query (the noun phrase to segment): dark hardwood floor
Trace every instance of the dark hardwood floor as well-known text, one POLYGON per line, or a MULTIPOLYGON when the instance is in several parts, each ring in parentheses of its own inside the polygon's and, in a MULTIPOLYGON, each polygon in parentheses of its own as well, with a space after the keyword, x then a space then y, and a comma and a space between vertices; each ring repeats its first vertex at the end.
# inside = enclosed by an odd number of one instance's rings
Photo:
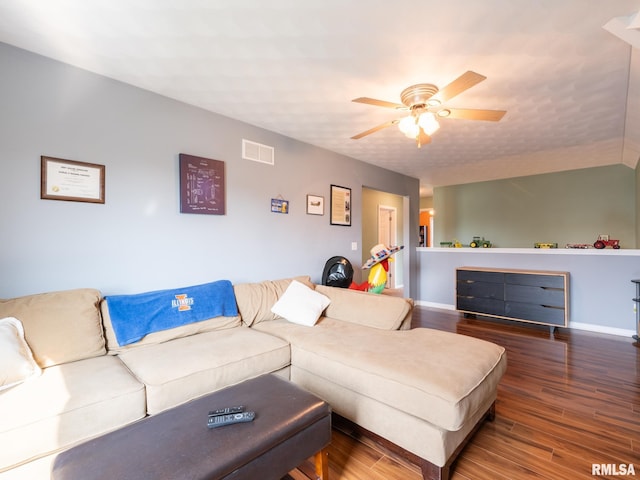
MULTIPOLYGON (((620 478, 610 464, 615 464, 618 473, 627 473, 633 468, 635 475, 622 478, 640 478, 640 347, 630 338, 563 329, 553 334, 546 328, 481 318, 466 319, 456 312, 416 306, 413 316, 413 328, 425 327, 454 332, 479 338, 505 346, 508 358, 508 369, 499 386, 495 421, 485 423, 462 452, 453 466, 451 480, 585 479, 602 478, 620 478), (608 468, 611 475, 592 475, 593 464, 604 473, 608 468)), ((329 452, 330 480, 405 480, 421 478, 416 467, 366 439, 356 440, 345 433, 335 430, 329 452)), ((289 475, 296 479, 305 477, 298 470, 289 475)))

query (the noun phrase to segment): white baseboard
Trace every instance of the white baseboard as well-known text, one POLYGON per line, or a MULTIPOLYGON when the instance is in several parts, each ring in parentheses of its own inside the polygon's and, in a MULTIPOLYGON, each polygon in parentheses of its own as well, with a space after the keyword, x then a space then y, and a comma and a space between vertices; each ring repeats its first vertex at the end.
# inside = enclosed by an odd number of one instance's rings
MULTIPOLYGON (((620 336, 627 337, 631 337, 636 334, 636 331, 606 326, 576 322, 569 322, 568 328, 573 329, 620 336)), ((436 302, 420 301, 415 301, 415 305, 455 311, 455 305, 435 303, 436 302)))
POLYGON ((636 331, 618 328, 606 326, 590 324, 575 322, 569 322, 569 328, 580 330, 588 331, 607 334, 627 337, 631 337, 636 334, 636 331))
POLYGON ((454 305, 436 303, 434 302, 421 301, 417 300, 419 301, 415 301, 415 305, 442 309, 447 310, 451 310, 455 311, 456 310, 454 305))

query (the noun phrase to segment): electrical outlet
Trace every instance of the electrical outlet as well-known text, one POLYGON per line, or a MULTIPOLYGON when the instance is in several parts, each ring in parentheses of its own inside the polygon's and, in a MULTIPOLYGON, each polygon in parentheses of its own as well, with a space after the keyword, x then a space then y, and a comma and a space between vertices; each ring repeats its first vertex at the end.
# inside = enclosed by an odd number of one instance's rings
POLYGON ((353 251, 357 251, 358 247, 358 246, 357 242, 352 242, 351 245, 351 250, 353 251))

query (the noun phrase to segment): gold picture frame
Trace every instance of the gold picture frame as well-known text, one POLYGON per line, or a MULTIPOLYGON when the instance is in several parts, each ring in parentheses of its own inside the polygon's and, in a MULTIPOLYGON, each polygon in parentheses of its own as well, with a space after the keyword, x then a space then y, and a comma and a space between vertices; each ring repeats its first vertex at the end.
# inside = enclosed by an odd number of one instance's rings
POLYGON ((41 156, 41 199, 96 203, 105 204, 105 166, 97 164, 45 156, 41 156))

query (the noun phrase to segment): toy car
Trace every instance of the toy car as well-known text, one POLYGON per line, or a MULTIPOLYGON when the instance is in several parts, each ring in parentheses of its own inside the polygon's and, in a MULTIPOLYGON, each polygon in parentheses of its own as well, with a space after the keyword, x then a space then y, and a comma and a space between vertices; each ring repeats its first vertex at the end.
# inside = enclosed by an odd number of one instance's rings
POLYGON ((556 248, 558 247, 557 243, 545 242, 547 243, 541 242, 537 242, 539 243, 534 243, 534 248, 545 248, 549 249, 552 248, 556 248))
POLYGON ((610 239, 609 235, 603 235, 601 234, 593 245, 597 249, 603 249, 606 247, 611 247, 614 249, 620 249, 619 240, 610 239))
POLYGON ((472 248, 477 248, 481 246, 484 248, 489 248, 492 246, 490 241, 489 240, 485 240, 484 237, 474 236, 472 241, 471 241, 469 246, 472 248))

